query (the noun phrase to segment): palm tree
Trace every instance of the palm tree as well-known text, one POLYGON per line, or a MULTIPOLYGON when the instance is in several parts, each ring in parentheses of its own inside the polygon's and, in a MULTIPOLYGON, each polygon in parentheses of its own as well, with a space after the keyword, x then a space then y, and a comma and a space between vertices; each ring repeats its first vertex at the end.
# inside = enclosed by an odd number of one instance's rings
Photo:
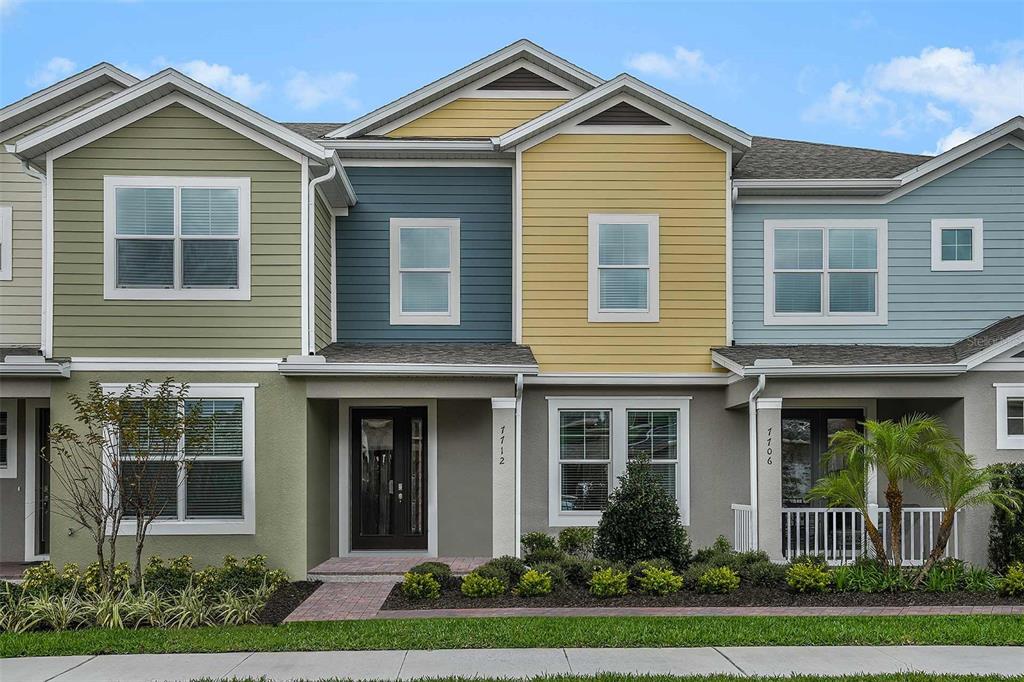
POLYGON ((824 499, 829 507, 850 507, 858 510, 864 520, 864 527, 875 553, 877 560, 883 564, 887 563, 885 545, 882 535, 869 515, 867 492, 868 485, 867 475, 868 467, 859 451, 853 451, 848 454, 845 468, 831 472, 816 482, 809 492, 809 496, 824 499))
POLYGON ((926 462, 965 457, 958 440, 938 418, 917 414, 905 416, 898 421, 886 420, 882 421, 868 420, 863 424, 865 431, 849 430, 840 431, 832 436, 829 449, 825 456, 826 461, 840 460, 864 469, 865 485, 867 468, 872 466, 883 472, 887 480, 885 495, 889 513, 888 530, 893 567, 900 568, 902 561, 902 543, 903 481, 921 479, 926 462))
POLYGON ((962 508, 989 505, 1008 511, 1018 511, 1021 506, 1021 492, 1010 488, 1000 488, 992 485, 1006 476, 991 468, 977 468, 974 459, 968 455, 960 457, 944 457, 939 453, 932 453, 927 462, 920 483, 938 497, 944 509, 934 547, 915 580, 915 584, 920 584, 930 569, 944 554, 953 529, 956 513, 962 508))

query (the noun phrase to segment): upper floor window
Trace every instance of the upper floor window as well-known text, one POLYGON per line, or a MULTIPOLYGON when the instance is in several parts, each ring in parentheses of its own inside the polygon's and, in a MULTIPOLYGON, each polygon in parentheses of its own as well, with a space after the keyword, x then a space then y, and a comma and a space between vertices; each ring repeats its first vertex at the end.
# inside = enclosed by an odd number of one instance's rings
POLYGON ((983 221, 979 219, 932 219, 931 224, 931 270, 936 271, 983 271, 983 221))
POLYGON ((885 324, 887 320, 887 220, 766 220, 765 224, 764 267, 764 323, 771 325, 830 325, 885 324))
POLYGON ((588 222, 588 320, 592 322, 657 322, 659 318, 659 215, 641 214, 590 214, 588 222))
POLYGON ((123 177, 105 176, 104 181, 104 294, 106 299, 163 300, 250 300, 250 179, 246 177, 123 177))
POLYGON ((17 478, 17 441, 16 437, 18 416, 17 411, 17 401, 13 399, 1 399, 0 404, 0 478, 17 478))
POLYGON ((0 206, 0 280, 12 280, 13 276, 13 218, 11 206, 0 206))
POLYGON ((997 403, 996 407, 997 425, 997 449, 1007 449, 1024 450, 1024 384, 995 384, 997 403))
POLYGON ((392 218, 390 222, 390 324, 395 325, 458 325, 460 321, 460 220, 456 218, 392 218))

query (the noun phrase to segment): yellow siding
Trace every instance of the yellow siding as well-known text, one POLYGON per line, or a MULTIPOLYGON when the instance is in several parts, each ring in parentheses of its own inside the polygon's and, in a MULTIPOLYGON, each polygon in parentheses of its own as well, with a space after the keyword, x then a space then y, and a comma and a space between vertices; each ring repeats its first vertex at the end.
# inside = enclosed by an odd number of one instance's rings
POLYGON ((458 99, 426 114, 388 133, 389 137, 488 137, 500 135, 564 103, 564 99, 474 98, 470 99, 458 99))
POLYGON ((531 347, 543 372, 704 372, 712 370, 709 348, 725 342, 726 312, 725 289, 726 153, 688 135, 559 135, 525 152, 522 158, 523 233, 523 342, 531 347), (588 323, 588 213, 657 213, 660 220, 660 321, 656 323, 588 323))

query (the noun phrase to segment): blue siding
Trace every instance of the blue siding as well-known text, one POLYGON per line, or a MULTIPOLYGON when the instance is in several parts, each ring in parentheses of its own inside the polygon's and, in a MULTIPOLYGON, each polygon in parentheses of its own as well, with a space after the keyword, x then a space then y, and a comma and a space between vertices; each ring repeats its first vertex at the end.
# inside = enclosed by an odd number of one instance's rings
POLYGON ((1024 150, 1008 145, 884 205, 776 205, 738 204, 734 213, 734 335, 737 343, 854 343, 947 344, 968 336, 1002 317, 1024 313, 1024 150), (821 218, 883 218, 888 220, 888 326, 764 326, 763 320, 763 220, 821 218), (976 272, 931 272, 931 219, 946 217, 982 218, 984 222, 984 270, 976 272))
POLYGON ((512 337, 512 177, 510 168, 469 167, 465 168, 429 167, 353 167, 346 169, 360 199, 347 216, 337 218, 338 340, 353 342, 441 341, 510 341, 512 337), (389 322, 389 222, 392 217, 451 217, 460 218, 461 324, 457 326, 391 326, 389 322))

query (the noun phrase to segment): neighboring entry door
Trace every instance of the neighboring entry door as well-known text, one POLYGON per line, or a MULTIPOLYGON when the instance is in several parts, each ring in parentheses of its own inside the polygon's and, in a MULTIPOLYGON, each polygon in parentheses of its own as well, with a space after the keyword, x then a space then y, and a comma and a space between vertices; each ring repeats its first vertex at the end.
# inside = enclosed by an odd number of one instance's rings
POLYGON ((809 494, 811 487, 831 469, 821 461, 827 451, 830 437, 841 430, 862 429, 863 411, 858 409, 794 410, 783 409, 782 414, 782 495, 784 508, 814 506, 822 506, 821 501, 812 499, 809 494))
POLYGON ((353 408, 351 414, 352 550, 392 549, 426 549, 426 482, 427 412, 425 407, 412 408, 353 408))
POLYGON ((50 466, 47 460, 49 453, 50 408, 37 408, 36 431, 37 452, 27 454, 35 457, 35 514, 34 518, 36 547, 34 552, 38 556, 49 555, 50 508, 50 466))

